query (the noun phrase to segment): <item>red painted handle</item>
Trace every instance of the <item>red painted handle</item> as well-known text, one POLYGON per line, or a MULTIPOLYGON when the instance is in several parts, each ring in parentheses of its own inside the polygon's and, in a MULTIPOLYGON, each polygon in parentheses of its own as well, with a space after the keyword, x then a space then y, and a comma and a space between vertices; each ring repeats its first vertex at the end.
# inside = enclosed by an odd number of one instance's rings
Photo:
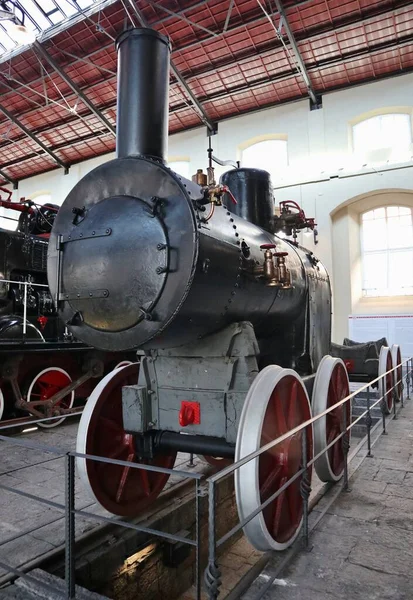
POLYGON ((275 249, 277 245, 268 243, 269 244, 264 244, 260 246, 260 249, 264 250, 269 249, 275 249))
POLYGON ((279 257, 283 257, 288 256, 288 252, 277 252, 279 253, 274 253, 274 256, 279 257))

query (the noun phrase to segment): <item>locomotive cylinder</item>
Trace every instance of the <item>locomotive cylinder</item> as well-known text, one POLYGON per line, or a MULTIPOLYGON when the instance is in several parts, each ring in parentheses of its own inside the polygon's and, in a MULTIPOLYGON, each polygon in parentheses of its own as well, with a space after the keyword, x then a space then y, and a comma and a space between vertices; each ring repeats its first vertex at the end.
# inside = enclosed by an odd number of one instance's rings
POLYGON ((168 106, 170 45, 168 39, 154 30, 143 29, 126 30, 117 40, 118 60, 117 121, 116 151, 119 158, 131 156, 148 156, 165 161, 167 157, 168 131, 168 106))

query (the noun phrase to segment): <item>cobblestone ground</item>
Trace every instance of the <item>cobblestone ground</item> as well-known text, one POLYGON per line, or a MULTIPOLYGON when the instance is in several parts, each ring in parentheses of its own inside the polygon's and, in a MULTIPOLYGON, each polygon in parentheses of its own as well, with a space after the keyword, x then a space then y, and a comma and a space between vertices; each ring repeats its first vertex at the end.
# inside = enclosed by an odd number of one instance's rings
MULTIPOLYGON (((300 551, 287 569, 277 574, 280 557, 274 556, 246 594, 242 596, 243 600, 255 600, 258 591, 277 575, 269 590, 263 596, 263 600, 413 600, 413 401, 407 401, 398 418, 388 423, 388 435, 379 438, 373 449, 374 458, 366 458, 350 479, 350 493, 343 492, 329 508, 311 535, 309 551, 300 551)), ((328 495, 317 505, 311 516, 314 522, 328 502, 328 495)))

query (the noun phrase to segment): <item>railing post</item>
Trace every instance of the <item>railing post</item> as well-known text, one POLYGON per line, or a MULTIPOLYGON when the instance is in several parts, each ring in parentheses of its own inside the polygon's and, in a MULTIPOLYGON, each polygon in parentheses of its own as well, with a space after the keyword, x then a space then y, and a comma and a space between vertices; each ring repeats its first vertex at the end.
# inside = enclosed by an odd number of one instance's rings
POLYGON ((208 565, 205 571, 205 583, 209 600, 217 600, 219 593, 219 588, 221 585, 221 573, 216 561, 215 516, 215 483, 209 480, 208 499, 209 508, 208 515, 208 536, 209 552, 208 565))
POLYGON ((343 406, 343 430, 344 434, 342 438, 342 444, 344 459, 343 485, 343 491, 350 491, 348 481, 348 455, 350 446, 349 441, 349 437, 347 429, 348 424, 347 423, 347 402, 343 406))
POLYGON ((307 449, 308 445, 307 434, 307 428, 303 429, 302 442, 302 454, 301 467, 303 471, 300 483, 300 491, 303 503, 303 544, 306 549, 309 545, 309 530, 308 525, 309 503, 309 498, 311 491, 311 482, 308 476, 308 453, 307 449))
POLYGON ((406 377, 407 391, 407 395, 406 399, 409 400, 410 400, 410 372, 409 359, 407 362, 407 373, 406 377))
POLYGON ((187 463, 187 467, 192 468, 195 466, 194 461, 194 457, 193 453, 190 453, 189 456, 189 462, 187 463))
MULTIPOLYGON (((380 401, 380 405, 382 416, 382 435, 387 435, 386 428, 386 413, 385 409, 386 403, 386 393, 384 393, 380 401)), ((381 387, 383 390, 385 385, 381 386, 379 381, 379 393, 381 393, 381 387)))
MULTIPOLYGON (((392 390, 393 406, 393 420, 397 420, 397 416, 396 397, 396 386, 394 385, 392 390)), ((395 374, 394 380, 395 380, 397 376, 396 371, 395 374)))
POLYGON ((373 457, 372 453, 371 452, 371 430, 372 420, 370 408, 370 387, 371 386, 367 387, 367 413, 366 417, 367 439, 367 444, 368 450, 367 457, 373 457))
POLYGON ((201 502, 202 492, 199 480, 197 478, 196 483, 196 549, 196 573, 195 575, 196 579, 195 583, 196 591, 196 600, 201 600, 201 560, 202 562, 201 542, 202 538, 201 533, 201 513, 200 515, 201 507, 201 502))
POLYGON ((71 600, 75 598, 75 516, 74 512, 75 504, 75 459, 71 454, 67 454, 65 460, 65 570, 66 596, 67 600, 71 600))

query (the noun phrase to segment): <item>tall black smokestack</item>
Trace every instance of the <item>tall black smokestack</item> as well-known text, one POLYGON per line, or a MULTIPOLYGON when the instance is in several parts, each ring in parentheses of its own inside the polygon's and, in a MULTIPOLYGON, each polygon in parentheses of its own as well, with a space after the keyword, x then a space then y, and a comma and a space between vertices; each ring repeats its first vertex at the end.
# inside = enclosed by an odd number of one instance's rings
POLYGON ((116 43, 118 54, 117 115, 117 129, 116 150, 118 158, 133 156, 150 156, 165 161, 167 157, 168 129, 168 105, 170 46, 168 38, 152 29, 130 29, 120 35, 116 43))

